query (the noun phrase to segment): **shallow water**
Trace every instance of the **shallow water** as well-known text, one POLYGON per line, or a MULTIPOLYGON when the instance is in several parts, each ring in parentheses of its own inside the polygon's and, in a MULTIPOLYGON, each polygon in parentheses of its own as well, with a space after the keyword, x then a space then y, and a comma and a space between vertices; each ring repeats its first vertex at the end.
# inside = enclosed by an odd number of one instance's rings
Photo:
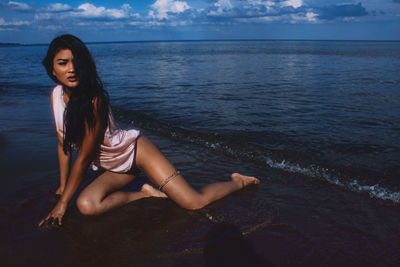
MULTIPOLYGON (((115 115, 123 127, 138 127, 164 152, 195 188, 226 179, 235 171, 255 175, 261 179, 261 184, 234 194, 200 211, 192 212, 182 210, 168 200, 148 199, 136 202, 99 217, 89 218, 79 215, 73 204, 60 231, 39 231, 34 225, 56 203, 52 191, 56 188, 58 176, 55 132, 50 111, 49 95, 52 85, 39 63, 46 50, 44 46, 0 48, 0 165, 2 185, 0 189, 0 255, 4 262, 17 265, 89 265, 150 266, 219 265, 223 261, 234 264, 251 261, 252 266, 395 266, 400 264, 399 199, 399 137, 400 133, 399 86, 400 42, 352 42, 227 41, 221 42, 190 42, 95 44, 88 45, 97 62, 100 74, 110 94, 115 115)), ((143 176, 128 189, 136 189, 147 179, 143 176)))

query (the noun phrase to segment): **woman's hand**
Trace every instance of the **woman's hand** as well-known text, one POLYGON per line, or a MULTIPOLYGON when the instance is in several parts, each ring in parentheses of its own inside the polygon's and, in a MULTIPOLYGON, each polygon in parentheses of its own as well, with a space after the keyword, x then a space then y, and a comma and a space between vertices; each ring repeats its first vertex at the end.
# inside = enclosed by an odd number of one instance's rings
POLYGON ((66 211, 67 207, 67 203, 61 202, 63 201, 58 201, 57 205, 53 208, 53 210, 49 213, 47 217, 41 221, 38 225, 38 227, 42 226, 43 224, 47 222, 54 225, 54 224, 58 224, 60 227, 62 223, 62 219, 66 211))

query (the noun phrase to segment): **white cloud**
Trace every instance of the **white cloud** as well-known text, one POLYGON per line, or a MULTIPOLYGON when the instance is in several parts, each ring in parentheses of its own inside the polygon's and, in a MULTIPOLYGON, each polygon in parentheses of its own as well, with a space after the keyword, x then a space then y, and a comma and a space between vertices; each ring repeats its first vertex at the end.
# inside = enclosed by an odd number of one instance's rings
POLYGON ((33 8, 28 5, 27 4, 13 1, 9 1, 11 2, 8 2, 8 6, 13 9, 18 10, 23 10, 21 11, 28 10, 32 9, 33 8))
MULTIPOLYGON (((35 5, 15 1, 5 2, 0 1, 0 5, 6 8, 20 11, 24 10, 23 18, 15 16, 13 22, 0 18, 0 29, 15 28, 21 25, 32 25, 36 27, 45 27, 49 25, 71 29, 82 26, 87 27, 126 28, 140 27, 192 25, 199 26, 209 24, 268 23, 272 22, 289 23, 323 23, 322 17, 323 13, 319 16, 320 8, 313 8, 307 0, 225 0, 203 1, 201 5, 197 2, 185 0, 152 0, 152 4, 143 12, 144 16, 134 13, 135 1, 130 1, 117 8, 110 4, 109 8, 99 5, 95 1, 83 0, 78 4, 71 6, 67 1, 57 0, 53 3, 49 3, 39 8, 35 5), (193 2, 193 7, 188 4, 193 2), (33 20, 31 22, 25 20, 33 20)), ((18 15, 22 12, 13 12, 18 15)))
POLYGON ((88 3, 86 3, 79 5, 76 11, 72 12, 71 11, 71 15, 76 17, 91 18, 108 18, 119 19, 126 18, 130 16, 128 9, 131 7, 127 4, 122 6, 122 9, 108 9, 102 6, 98 7, 92 4, 88 3))
POLYGON ((120 7, 124 10, 127 11, 132 9, 130 5, 128 4, 124 4, 120 7))
POLYGON ((232 5, 230 1, 231 0, 218 0, 215 4, 214 2, 214 6, 219 7, 217 8, 228 9, 232 9, 232 5))
POLYGON ((258 23, 265 22, 263 23, 273 22, 292 23, 290 24, 303 23, 314 23, 318 22, 318 14, 317 14, 313 12, 309 11, 307 12, 303 12, 288 14, 276 15, 264 16, 256 17, 242 18, 238 18, 237 21, 243 23, 258 23))
POLYGON ((46 10, 52 12, 54 12, 67 11, 72 9, 72 7, 67 4, 57 3, 53 3, 55 4, 51 4, 47 6, 46 10))
POLYGON ((104 15, 106 9, 103 7, 97 7, 89 3, 85 3, 83 4, 82 4, 77 8, 79 11, 75 13, 77 16, 92 17, 99 17, 104 15))
POLYGON ((317 22, 317 20, 318 14, 317 14, 313 12, 305 12, 307 13, 303 13, 293 14, 291 16, 291 23, 304 22, 317 22))
POLYGON ((248 0, 248 2, 249 4, 255 6, 253 5, 258 5, 268 7, 266 8, 271 7, 275 5, 275 2, 267 0, 268 1, 262 0, 248 0))
POLYGON ((216 12, 215 10, 211 10, 209 13, 209 15, 219 15, 228 11, 232 9, 233 6, 232 5, 230 1, 231 0, 219 0, 213 5, 217 8, 216 12))
POLYGON ((289 6, 294 8, 298 8, 302 6, 303 5, 302 0, 287 0, 281 3, 283 7, 284 6, 289 6))
POLYGON ((47 6, 46 8, 40 9, 34 14, 34 18, 36 21, 45 20, 52 20, 64 25, 66 23, 78 25, 100 25, 99 22, 106 26, 113 24, 118 25, 121 19, 127 19, 125 20, 141 18, 139 14, 133 12, 131 7, 128 3, 123 5, 118 9, 109 9, 102 6, 96 6, 87 2, 76 7, 72 7, 68 5, 64 4, 52 4, 47 6), (70 21, 72 17, 74 20, 70 21))
POLYGON ((275 7, 276 7, 276 3, 272 1, 268 0, 267 1, 263 0, 248 0, 247 5, 244 5, 243 8, 246 9, 250 10, 252 11, 247 14, 252 15, 256 15, 262 13, 260 12, 264 13, 261 8, 262 7, 264 7, 268 13, 272 13, 276 12, 275 7))
MULTIPOLYGON (((34 20, 48 20, 54 18, 55 18, 57 17, 53 14, 55 13, 38 13, 34 15, 34 20)), ((65 18, 65 15, 61 15, 56 18, 65 18)))
POLYGON ((64 28, 64 27, 60 25, 56 25, 50 24, 49 25, 45 25, 43 26, 39 25, 38 28, 42 30, 58 31, 63 30, 64 28))
POLYGON ((169 0, 158 0, 153 4, 152 3, 151 8, 155 10, 153 10, 149 11, 149 17, 154 18, 163 19, 167 19, 168 17, 168 13, 174 13, 176 14, 181 13, 191 8, 187 3, 188 2, 169 0))
POLYGON ((7 22, 2 18, 0 18, 0 26, 14 26, 29 25, 32 23, 28 21, 19 21, 7 22))
POLYGON ((128 15, 124 10, 114 9, 110 9, 106 10, 106 12, 107 16, 118 19, 124 18, 128 17, 128 15))
POLYGON ((238 22, 245 23, 264 23, 275 22, 279 21, 288 22, 290 18, 289 19, 289 15, 274 15, 270 16, 265 16, 246 18, 241 18, 237 19, 238 22))
POLYGON ((317 21, 318 14, 311 12, 307 12, 306 15, 307 21, 313 22, 317 21))
POLYGON ((20 11, 30 10, 31 8, 30 6, 24 3, 13 1, 9 1, 8 4, 9 7, 16 10, 22 10, 20 11))

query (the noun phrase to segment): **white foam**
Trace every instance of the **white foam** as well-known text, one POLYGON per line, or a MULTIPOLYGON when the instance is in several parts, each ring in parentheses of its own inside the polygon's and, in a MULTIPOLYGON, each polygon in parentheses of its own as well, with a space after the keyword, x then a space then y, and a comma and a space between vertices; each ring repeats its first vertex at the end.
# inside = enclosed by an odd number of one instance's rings
POLYGON ((374 197, 385 200, 390 200, 396 203, 400 203, 400 192, 393 192, 378 184, 372 185, 360 185, 357 180, 354 180, 348 184, 350 188, 354 191, 360 192, 364 192, 368 193, 371 197, 374 197))
POLYGON ((370 197, 393 201, 395 203, 400 203, 400 192, 393 192, 382 186, 378 184, 372 185, 360 185, 356 178, 349 182, 341 182, 338 177, 333 174, 329 172, 329 169, 320 168, 315 166, 305 167, 283 160, 279 162, 271 159, 267 158, 265 162, 269 167, 274 168, 281 169, 288 172, 293 173, 299 173, 311 177, 324 180, 332 184, 344 187, 352 191, 357 192, 364 192, 369 193, 370 197))

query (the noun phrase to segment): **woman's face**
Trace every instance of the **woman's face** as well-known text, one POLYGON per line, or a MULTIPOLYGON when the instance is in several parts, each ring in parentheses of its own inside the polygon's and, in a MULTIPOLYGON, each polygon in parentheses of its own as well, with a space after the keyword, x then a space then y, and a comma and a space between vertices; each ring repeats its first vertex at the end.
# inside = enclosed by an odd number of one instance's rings
POLYGON ((53 60, 53 70, 52 74, 56 77, 59 82, 66 86, 71 88, 76 87, 79 83, 74 68, 73 59, 73 55, 70 49, 61 49, 55 56, 53 60))

